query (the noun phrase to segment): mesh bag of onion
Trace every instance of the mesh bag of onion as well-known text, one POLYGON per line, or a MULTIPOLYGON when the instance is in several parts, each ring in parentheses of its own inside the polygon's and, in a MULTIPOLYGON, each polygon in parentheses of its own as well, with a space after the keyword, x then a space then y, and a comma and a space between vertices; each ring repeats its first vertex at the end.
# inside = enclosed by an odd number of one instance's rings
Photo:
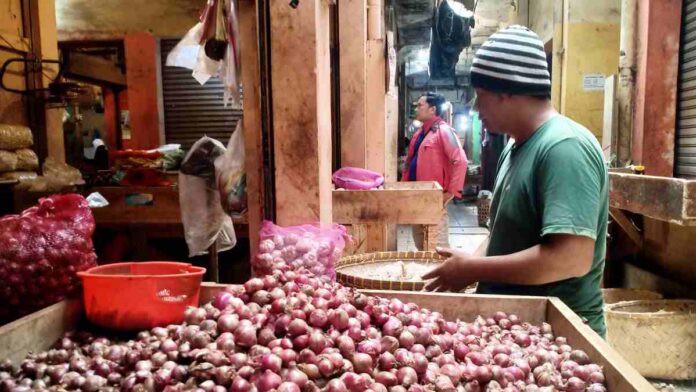
POLYGON ((294 269, 305 268, 317 276, 326 276, 335 280, 334 263, 340 259, 347 241, 352 241, 344 226, 336 224, 326 227, 316 224, 309 224, 286 227, 282 227, 265 220, 259 233, 260 241, 257 255, 252 261, 252 271, 255 276, 260 276, 271 274, 279 264, 284 263, 294 269))
POLYGON ((52 196, 40 199, 38 205, 25 210, 19 215, 10 215, 0 219, 0 279, 4 283, 0 288, 0 303, 8 305, 0 307, 0 322, 4 323, 59 301, 70 295, 75 294, 79 287, 79 281, 76 272, 96 266, 96 255, 93 249, 92 237, 95 227, 94 219, 85 198, 76 194, 52 196))

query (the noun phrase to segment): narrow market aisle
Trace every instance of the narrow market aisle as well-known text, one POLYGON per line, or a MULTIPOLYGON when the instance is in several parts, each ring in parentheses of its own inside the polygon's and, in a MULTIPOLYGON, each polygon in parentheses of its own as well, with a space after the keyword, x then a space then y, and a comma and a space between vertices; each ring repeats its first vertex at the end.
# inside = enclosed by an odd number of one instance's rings
MULTIPOLYGON (((450 203, 448 209, 450 225, 449 230, 449 239, 450 245, 454 248, 462 249, 468 252, 474 252, 485 239, 488 234, 488 230, 478 226, 477 217, 477 210, 475 204, 471 203, 464 203, 460 204, 450 203)), ((397 249, 401 251, 416 250, 412 235, 411 225, 399 225, 397 231, 397 249)))

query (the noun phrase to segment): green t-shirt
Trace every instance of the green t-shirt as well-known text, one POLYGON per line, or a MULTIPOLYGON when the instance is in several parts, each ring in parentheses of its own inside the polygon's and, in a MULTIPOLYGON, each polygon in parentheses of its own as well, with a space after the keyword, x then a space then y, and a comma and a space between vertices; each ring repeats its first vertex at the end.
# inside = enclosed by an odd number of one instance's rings
POLYGON ((537 286, 479 282, 478 293, 522 295, 557 296, 580 316, 586 318, 593 329, 604 337, 606 329, 603 314, 603 302, 600 287, 605 258, 608 211, 608 172, 600 146, 592 133, 579 124, 559 114, 540 126, 522 145, 516 145, 511 141, 504 150, 500 158, 490 214, 490 240, 487 252, 489 256, 513 254, 544 242, 544 237, 550 234, 569 234, 590 237, 596 241, 592 269, 585 276, 537 286))

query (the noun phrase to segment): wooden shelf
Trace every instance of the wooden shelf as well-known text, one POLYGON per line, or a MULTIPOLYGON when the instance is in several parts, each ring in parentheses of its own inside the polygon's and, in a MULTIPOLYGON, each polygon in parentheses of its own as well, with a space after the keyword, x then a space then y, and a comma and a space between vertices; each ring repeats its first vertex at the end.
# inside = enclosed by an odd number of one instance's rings
POLYGON ((609 172, 609 201, 610 207, 643 215, 647 217, 680 225, 691 226, 696 226, 696 181, 677 178, 640 175, 609 172))

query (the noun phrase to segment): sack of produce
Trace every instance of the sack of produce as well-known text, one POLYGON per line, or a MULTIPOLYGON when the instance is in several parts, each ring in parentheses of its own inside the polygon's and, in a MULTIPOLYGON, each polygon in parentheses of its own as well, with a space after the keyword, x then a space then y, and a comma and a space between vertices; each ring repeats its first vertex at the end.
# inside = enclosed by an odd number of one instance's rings
POLYGON ((259 233, 260 241, 257 255, 252 261, 252 273, 256 276, 261 276, 269 274, 276 270, 276 266, 284 263, 296 270, 304 268, 318 276, 325 276, 335 280, 334 263, 340 259, 347 241, 351 240, 344 226, 337 224, 327 227, 323 227, 318 224, 310 224, 286 227, 282 227, 265 220, 259 233))
POLYGON ((85 197, 75 194, 49 196, 39 200, 39 204, 24 211, 19 215, 9 215, 0 219, 0 279, 3 283, 0 289, 0 302, 6 305, 0 307, 0 322, 6 322, 50 305, 76 293, 79 288, 79 279, 75 273, 96 266, 96 255, 93 249, 92 237, 95 227, 95 222, 85 197))
POLYGON ((190 257, 206 254, 211 246, 215 243, 218 252, 228 250, 236 246, 236 236, 232 220, 223 210, 215 174, 215 160, 224 154, 226 148, 218 141, 204 136, 196 142, 189 151, 183 161, 179 175, 179 199, 181 207, 181 217, 190 257))
POLYGON ((0 149, 5 150, 14 150, 31 147, 33 144, 33 137, 31 131, 28 127, 19 125, 0 124, 0 149))
POLYGON ((15 150, 17 161, 17 170, 28 171, 36 171, 39 167, 39 161, 38 157, 34 151, 27 148, 15 150))
POLYGON ((243 131, 238 121, 236 129, 230 138, 225 154, 218 158, 215 163, 216 170, 218 173, 218 185, 223 208, 228 214, 241 213, 247 208, 247 204, 245 163, 244 140, 243 131))
POLYGON ((9 172, 17 170, 17 163, 18 159, 16 154, 12 151, 8 151, 0 150, 0 173, 9 172))
POLYGON ((377 188, 384 184, 384 178, 381 174, 366 169, 353 167, 345 167, 338 170, 333 174, 332 179, 337 188, 341 188, 353 190, 367 190, 377 188))

